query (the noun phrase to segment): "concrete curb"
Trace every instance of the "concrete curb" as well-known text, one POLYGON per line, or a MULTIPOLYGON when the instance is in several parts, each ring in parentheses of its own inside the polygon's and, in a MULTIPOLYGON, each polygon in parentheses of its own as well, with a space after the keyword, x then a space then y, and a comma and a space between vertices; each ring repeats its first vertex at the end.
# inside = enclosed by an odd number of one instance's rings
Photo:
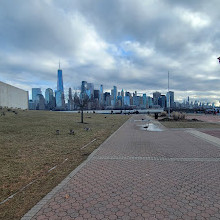
POLYGON ((220 146, 220 139, 216 137, 209 135, 194 129, 189 129, 184 132, 186 132, 196 137, 204 140, 207 141, 207 142, 212 144, 219 148, 220 146))
POLYGON ((131 120, 131 118, 130 118, 124 123, 112 134, 95 150, 89 155, 87 159, 71 172, 67 177, 50 192, 33 207, 20 219, 23 220, 28 220, 32 219, 49 200, 60 190, 75 176, 77 172, 81 170, 94 156, 103 146, 106 142, 115 135, 117 131, 121 129, 125 124, 131 120))

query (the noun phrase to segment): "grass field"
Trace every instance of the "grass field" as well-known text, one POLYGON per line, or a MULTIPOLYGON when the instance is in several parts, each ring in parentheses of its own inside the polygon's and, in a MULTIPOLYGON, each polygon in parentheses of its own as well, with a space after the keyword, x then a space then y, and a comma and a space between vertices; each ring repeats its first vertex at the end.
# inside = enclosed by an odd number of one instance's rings
POLYGON ((90 114, 84 114, 84 124, 80 124, 80 114, 76 113, 53 112, 39 111, 17 111, 17 114, 11 111, 5 111, 5 115, 1 115, 3 110, 0 110, 0 198, 0 202, 4 200, 14 193, 18 192, 13 198, 0 205, 0 219, 8 220, 19 219, 44 196, 58 184, 75 168, 86 159, 91 152, 95 149, 109 136, 125 122, 130 117, 123 115, 112 115, 90 114), (35 182, 20 192, 17 191, 33 180, 35 180, 35 182), (70 129, 75 131, 74 135, 69 134, 70 129), (94 141, 86 147, 82 149, 81 148, 92 141, 94 141), (50 172, 48 172, 53 166, 58 166, 50 172), (56 130, 60 130, 60 135, 56 135, 56 130))

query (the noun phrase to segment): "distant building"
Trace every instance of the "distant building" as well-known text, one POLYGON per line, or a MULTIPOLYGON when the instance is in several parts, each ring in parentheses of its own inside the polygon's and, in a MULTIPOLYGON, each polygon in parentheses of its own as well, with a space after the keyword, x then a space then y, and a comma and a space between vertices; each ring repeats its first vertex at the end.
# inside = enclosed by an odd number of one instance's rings
POLYGON ((45 100, 43 95, 42 94, 38 94, 37 96, 36 105, 36 110, 45 110, 45 100))
POLYGON ((122 96, 118 94, 120 94, 120 92, 118 92, 117 100, 116 105, 116 106, 121 108, 122 106, 122 96))
POLYGON ((133 104, 134 106, 139 107, 140 105, 140 96, 135 96, 137 95, 133 96, 133 104))
POLYGON ((45 91, 45 106, 46 104, 45 108, 49 110, 51 110, 55 108, 55 103, 56 105, 55 100, 55 98, 53 94, 53 90, 51 88, 47 88, 45 91))
POLYGON ((86 93, 89 98, 89 99, 93 99, 94 97, 94 84, 92 83, 87 83, 87 86, 86 93))
POLYGON ((81 88, 81 98, 85 96, 86 95, 87 87, 87 82, 86 81, 82 81, 81 88))
POLYGON ((111 106, 111 96, 109 92, 105 92, 104 94, 104 98, 105 106, 111 106))
POLYGON ((166 96, 165 95, 161 95, 158 100, 158 105, 159 103, 160 107, 165 108, 166 106, 166 96))
POLYGON ((121 92, 122 100, 122 106, 124 106, 124 93, 123 88, 121 92))
POLYGON ((124 106, 130 106, 131 105, 130 102, 130 96, 126 95, 125 94, 124 101, 124 106))
POLYGON ((113 102, 112 100, 112 105, 115 106, 116 105, 117 97, 117 87, 115 86, 113 86, 112 94, 112 98, 113 102))
POLYGON ((171 107, 171 108, 175 107, 174 102, 174 92, 173 91, 169 91, 168 93, 167 91, 167 107, 171 107))
POLYGON ((143 108, 147 108, 147 98, 146 94, 143 94, 143 108))
POLYGON ((99 99, 99 93, 100 91, 98 90, 94 90, 94 99, 99 99))
POLYGON ((61 90, 55 92, 56 105, 56 109, 59 110, 64 110, 65 108, 64 94, 63 93, 61 90))
POLYGON ((104 92, 103 89, 103 85, 100 85, 99 98, 99 102, 100 106, 103 106, 104 102, 104 98, 103 93, 104 92))
POLYGON ((57 91, 62 91, 64 94, 63 80, 62 70, 60 68, 60 64, 59 66, 57 80, 57 91))
POLYGON ((161 95, 161 93, 156 91, 156 92, 153 93, 153 103, 154 105, 158 105, 158 100, 161 95))
POLYGON ((60 68, 60 63, 59 66, 57 80, 57 91, 55 93, 56 105, 56 109, 59 110, 64 110, 65 108, 65 99, 64 94, 63 79, 62 70, 60 68))
POLYGON ((153 104, 153 100, 152 97, 148 96, 147 97, 147 108, 152 108, 153 104))
POLYGON ((70 111, 74 110, 74 101, 72 95, 72 90, 73 89, 69 88, 69 93, 68 97, 69 95, 68 102, 68 110, 70 111))
POLYGON ((41 88, 32 88, 32 101, 35 102, 37 101, 37 96, 40 94, 42 94, 41 88))
POLYGON ((36 110, 36 102, 34 102, 31 100, 29 100, 28 103, 28 109, 31 110, 36 110))

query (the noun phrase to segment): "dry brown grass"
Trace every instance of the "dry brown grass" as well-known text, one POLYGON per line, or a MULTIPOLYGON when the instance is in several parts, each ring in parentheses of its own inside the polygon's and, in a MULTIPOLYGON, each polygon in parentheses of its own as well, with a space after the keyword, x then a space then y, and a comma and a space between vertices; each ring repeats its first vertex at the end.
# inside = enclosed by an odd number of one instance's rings
POLYGON ((80 114, 67 113, 61 112, 29 111, 17 111, 18 115, 11 111, 6 111, 5 115, 0 116, 0 188, 0 201, 2 201, 33 180, 37 179, 37 181, 23 191, 18 193, 15 197, 0 206, 0 219, 8 220, 15 219, 20 219, 26 212, 59 183, 91 153, 95 149, 111 134, 123 124, 127 120, 129 116, 121 115, 111 115, 89 114, 84 115, 86 124, 80 124, 80 114), (97 140, 82 150, 80 148, 95 139, 97 140), (48 174, 48 170, 57 164, 59 166, 48 174), (75 135, 69 135, 69 129, 75 130, 75 135), (56 129, 60 129, 60 135, 56 135, 56 129), (67 157, 68 159, 65 163, 61 164, 67 157), (84 130, 87 127, 91 129, 88 131, 84 130))

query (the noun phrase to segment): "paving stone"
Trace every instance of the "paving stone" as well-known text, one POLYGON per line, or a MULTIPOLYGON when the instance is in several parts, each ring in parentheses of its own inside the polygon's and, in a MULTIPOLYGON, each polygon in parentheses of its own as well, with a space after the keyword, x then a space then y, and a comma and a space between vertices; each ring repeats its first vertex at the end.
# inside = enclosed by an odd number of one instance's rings
POLYGON ((175 131, 171 130, 167 130, 160 132, 151 132, 140 130, 141 120, 137 121, 145 116, 133 116, 109 139, 96 152, 70 179, 66 184, 62 186, 40 210, 32 216, 32 219, 185 219, 220 219, 220 153, 220 149, 214 145, 191 135, 181 130, 175 131), (66 194, 70 196, 66 199, 66 194))

